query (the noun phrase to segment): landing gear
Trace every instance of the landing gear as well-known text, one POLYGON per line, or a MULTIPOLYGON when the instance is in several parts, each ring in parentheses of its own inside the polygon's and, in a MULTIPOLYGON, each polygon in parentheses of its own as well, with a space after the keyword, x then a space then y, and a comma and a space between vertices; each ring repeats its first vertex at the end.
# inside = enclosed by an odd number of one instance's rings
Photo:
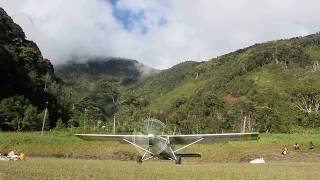
POLYGON ((182 158, 180 156, 176 156, 175 164, 181 164, 182 162, 182 158))
POLYGON ((139 157, 138 155, 136 159, 137 163, 141 164, 142 162, 142 156, 139 155, 139 157))

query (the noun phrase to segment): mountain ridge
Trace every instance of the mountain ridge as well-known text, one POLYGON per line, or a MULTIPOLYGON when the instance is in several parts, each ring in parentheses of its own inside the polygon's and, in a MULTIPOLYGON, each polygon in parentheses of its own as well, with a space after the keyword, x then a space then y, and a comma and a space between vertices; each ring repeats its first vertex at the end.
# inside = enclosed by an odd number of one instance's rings
POLYGON ((6 130, 39 129, 43 115, 43 111, 46 107, 50 108, 50 114, 48 118, 48 127, 53 128, 58 118, 62 118, 66 121, 70 117, 66 108, 61 105, 56 95, 46 90, 45 84, 50 82, 59 83, 59 81, 54 74, 54 70, 52 65, 48 59, 44 59, 38 47, 33 41, 27 40, 22 28, 13 21, 1 7, 0 10, 0 87, 0 102, 1 129, 6 130), (10 102, 12 106, 7 105, 10 102))
POLYGON ((39 49, 35 43, 26 39, 21 27, 14 23, 4 10, 0 9, 0 106, 0 130, 39 130, 44 110, 48 103, 49 115, 49 128, 60 126, 76 127, 80 130, 85 132, 99 129, 104 124, 108 131, 112 130, 114 118, 117 123, 117 132, 132 132, 139 129, 146 118, 154 117, 159 119, 167 124, 168 129, 175 129, 180 133, 211 133, 248 131, 271 132, 298 132, 302 129, 315 128, 320 128, 320 33, 294 38, 256 44, 209 60, 205 62, 195 62, 189 61, 178 64, 166 70, 158 71, 127 59, 119 59, 101 58, 109 61, 97 61, 93 59, 86 63, 72 62, 66 66, 56 67, 56 76, 50 61, 43 58, 39 49), (152 72, 144 76, 143 71, 152 72))
POLYGON ((148 77, 160 71, 149 67, 144 65, 136 60, 127 59, 123 58, 105 57, 89 57, 79 62, 78 58, 75 58, 66 62, 67 63, 56 65, 55 67, 55 71, 58 77, 62 78, 68 84, 73 78, 77 78, 84 74, 90 76, 90 75, 97 76, 110 76, 105 79, 111 80, 113 79, 119 81, 122 85, 131 87, 129 86, 135 85, 143 80, 148 77), (74 75, 74 77, 71 76, 74 75))
MULTIPOLYGON (((199 133, 229 131, 241 131, 244 119, 251 119, 250 127, 245 128, 250 131, 255 130, 263 132, 269 131, 278 132, 291 132, 298 128, 319 127, 319 110, 320 94, 319 90, 320 34, 316 33, 308 36, 268 42, 253 45, 212 59, 194 66, 174 85, 174 89, 160 90, 156 87, 160 86, 158 79, 152 79, 139 86, 135 91, 136 97, 145 98, 148 103, 141 108, 135 108, 131 111, 125 110, 130 107, 125 106, 117 112, 119 117, 132 117, 130 122, 134 122, 149 116, 154 116, 164 120, 172 127, 177 126, 185 133, 199 133), (306 107, 301 107, 303 103, 307 103, 313 110, 307 114, 306 107), (148 97, 145 89, 153 89, 154 96, 148 97), (133 111, 140 111, 140 113, 128 113, 133 111)), ((164 71, 156 76, 161 76, 164 71)))

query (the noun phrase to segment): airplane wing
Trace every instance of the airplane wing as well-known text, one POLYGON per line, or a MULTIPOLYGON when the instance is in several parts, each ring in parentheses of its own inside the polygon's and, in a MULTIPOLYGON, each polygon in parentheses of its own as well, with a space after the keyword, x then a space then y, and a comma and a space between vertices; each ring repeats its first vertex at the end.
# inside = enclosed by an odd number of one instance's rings
POLYGON ((146 135, 117 135, 101 134, 76 134, 76 136, 80 137, 82 139, 87 140, 104 141, 123 141, 123 139, 125 139, 131 141, 132 141, 132 139, 139 136, 139 137, 148 138, 148 136, 146 135))
POLYGON ((196 144, 209 144, 218 142, 231 141, 240 141, 257 140, 259 137, 259 133, 226 133, 224 134, 205 134, 185 135, 168 135, 162 136, 169 138, 170 142, 174 143, 175 144, 189 144, 194 142, 198 140, 201 140, 196 144))
MULTIPOLYGON (((258 139, 259 133, 226 133, 224 134, 205 134, 183 135, 162 135, 162 137, 167 138, 169 138, 170 142, 176 144, 188 144, 196 141, 201 139, 203 139, 196 144, 207 144, 219 142, 230 141, 239 141, 256 140, 258 139)), ((80 137, 80 138, 85 140, 106 141, 123 141, 123 139, 130 141, 131 141, 135 138, 148 138, 148 135, 119 135, 99 134, 76 134, 76 136, 80 137)))

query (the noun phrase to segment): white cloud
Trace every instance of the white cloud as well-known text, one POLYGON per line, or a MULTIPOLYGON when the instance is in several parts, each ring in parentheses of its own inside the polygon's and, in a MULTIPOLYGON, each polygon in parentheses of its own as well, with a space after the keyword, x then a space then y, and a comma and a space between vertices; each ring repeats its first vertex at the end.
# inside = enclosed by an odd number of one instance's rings
POLYGON ((217 56, 258 42, 303 35, 320 31, 320 13, 318 9, 320 2, 316 0, 303 1, 299 0, 217 0, 158 0, 119 0, 116 5, 117 10, 129 11, 133 13, 143 12, 144 18, 132 23, 132 31, 127 31, 123 26, 113 15, 112 5, 105 0, 0 0, 0 4, 16 22, 22 26, 28 38, 35 41, 42 51, 44 56, 50 59, 55 64, 62 63, 73 55, 91 55, 124 57, 138 60, 143 63, 158 68, 166 68, 185 60, 202 60, 217 56), (149 30, 145 34, 141 33, 141 27, 145 27, 149 30), (27 18, 31 17, 32 21, 27 18))

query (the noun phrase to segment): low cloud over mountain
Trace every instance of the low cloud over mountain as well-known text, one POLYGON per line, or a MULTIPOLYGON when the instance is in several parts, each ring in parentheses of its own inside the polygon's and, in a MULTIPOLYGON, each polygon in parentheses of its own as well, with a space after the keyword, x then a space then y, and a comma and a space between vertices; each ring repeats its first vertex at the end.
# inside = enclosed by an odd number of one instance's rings
POLYGON ((138 0, 67 0, 44 1, 32 0, 0 0, 0 4, 26 32, 27 38, 37 41, 45 57, 50 58, 54 64, 59 64, 64 62, 72 56, 91 55, 109 57, 121 57, 138 60, 147 65, 157 68, 166 68, 185 60, 195 60, 199 61, 220 55, 254 43, 269 40, 304 35, 319 31, 320 13, 318 9, 320 2, 316 0, 303 1, 293 0, 278 1, 274 0, 263 0, 255 1, 243 0, 233 1, 229 0, 223 1, 214 1, 206 0, 194 1, 190 0, 176 1, 166 0, 160 1, 138 0))

